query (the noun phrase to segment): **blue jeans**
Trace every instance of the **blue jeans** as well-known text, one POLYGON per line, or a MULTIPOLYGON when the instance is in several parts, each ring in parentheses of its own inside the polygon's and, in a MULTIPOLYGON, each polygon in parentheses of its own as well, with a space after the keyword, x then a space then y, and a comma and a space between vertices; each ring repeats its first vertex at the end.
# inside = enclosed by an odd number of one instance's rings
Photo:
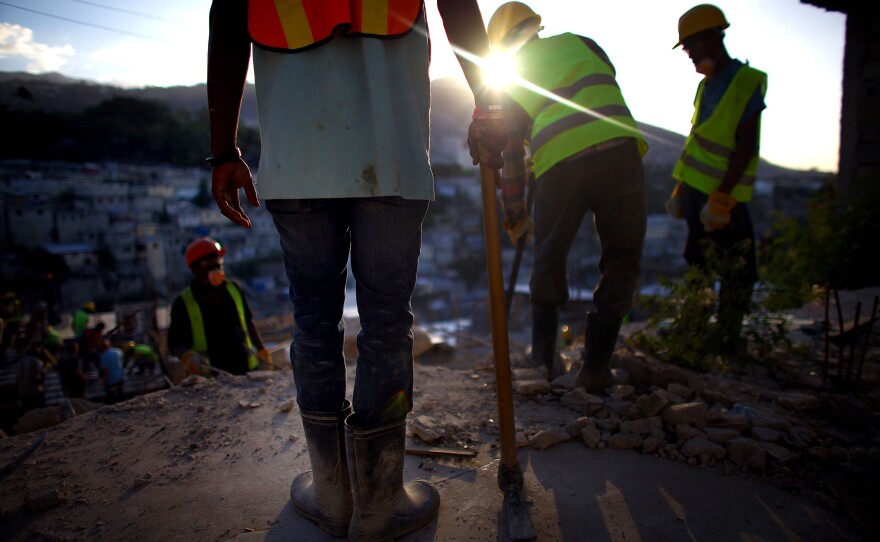
POLYGON ((355 281, 361 329, 357 336, 358 356, 352 404, 365 428, 404 418, 412 408, 413 373, 411 297, 415 287, 421 242, 422 224, 429 202, 395 197, 298 200, 267 200, 266 206, 280 235, 286 273, 290 282, 289 295, 293 305, 295 328, 290 353, 298 403, 301 410, 317 412, 338 412, 342 407, 346 392, 346 369, 343 356, 344 322, 342 318, 349 256, 355 281))

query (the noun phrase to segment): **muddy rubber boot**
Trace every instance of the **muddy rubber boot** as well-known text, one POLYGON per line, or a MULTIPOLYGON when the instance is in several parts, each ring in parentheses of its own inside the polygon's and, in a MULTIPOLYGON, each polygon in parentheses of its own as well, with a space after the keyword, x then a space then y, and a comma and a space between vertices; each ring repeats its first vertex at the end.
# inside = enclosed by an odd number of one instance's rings
POLYGON ((602 318, 594 313, 589 313, 587 319, 586 342, 584 357, 584 363, 575 381, 575 387, 583 387, 587 392, 600 394, 610 385, 611 379, 609 368, 609 362, 614 350, 621 325, 621 320, 617 318, 602 318))
POLYGON ((348 533, 349 540, 356 542, 388 542, 428 525, 437 516, 440 498, 436 489, 428 482, 416 481, 403 485, 406 423, 404 419, 372 429, 359 429, 356 413, 345 421, 346 450, 354 498, 354 509, 348 533))
POLYGON ((353 510, 353 500, 344 441, 344 419, 352 413, 350 401, 345 400, 343 409, 338 412, 316 412, 300 411, 312 469, 297 476, 291 484, 290 497, 295 510, 302 516, 317 522, 320 528, 331 535, 341 537, 347 534, 353 510))
POLYGON ((547 372, 547 379, 551 380, 565 373, 560 356, 556 353, 557 337, 559 325, 559 308, 554 306, 544 306, 532 303, 532 361, 535 366, 545 368, 547 372))

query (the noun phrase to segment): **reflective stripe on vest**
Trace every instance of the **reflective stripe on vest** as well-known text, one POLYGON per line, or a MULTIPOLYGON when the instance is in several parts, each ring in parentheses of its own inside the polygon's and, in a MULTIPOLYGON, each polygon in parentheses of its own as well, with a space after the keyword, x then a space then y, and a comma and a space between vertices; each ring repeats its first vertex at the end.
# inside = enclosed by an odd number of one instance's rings
POLYGON ((517 54, 521 77, 530 83, 529 87, 513 86, 507 92, 528 114, 533 124, 529 140, 537 178, 561 161, 597 144, 623 137, 634 137, 637 141, 642 156, 649 149, 627 106, 615 78, 614 68, 604 60, 594 42, 570 33, 530 41, 517 54), (550 97, 539 88, 551 93, 550 97))
POLYGON ((356 35, 393 38, 402 36, 410 30, 422 10, 422 0, 248 0, 248 30, 254 43, 266 49, 289 52, 318 45, 332 38, 335 29, 339 28, 347 35, 356 35))
MULTIPOLYGON (((192 350, 201 354, 207 354, 207 343, 204 324, 200 308, 192 292, 191 287, 187 287, 181 294, 190 319, 192 338, 192 350)), ((258 361, 254 355, 250 354, 253 350, 252 342, 249 335, 245 319, 243 299, 237 287, 231 281, 225 281, 226 288, 234 302, 241 327, 245 337, 245 344, 249 353, 248 366, 249 370, 257 369, 258 361)))
MULTIPOLYGON (((762 96, 766 95, 767 81, 767 74, 745 65, 738 70, 711 116, 702 123, 693 127, 691 133, 686 140, 684 150, 673 171, 673 177, 706 194, 711 194, 721 185, 736 145, 736 131, 742 120, 743 115, 756 90, 760 91, 762 96)), ((742 176, 730 194, 740 202, 751 201, 754 190, 755 177, 759 159, 760 127, 758 133, 758 145, 742 176)), ((695 109, 692 124, 697 122, 705 82, 705 78, 700 84, 695 102, 695 109)))

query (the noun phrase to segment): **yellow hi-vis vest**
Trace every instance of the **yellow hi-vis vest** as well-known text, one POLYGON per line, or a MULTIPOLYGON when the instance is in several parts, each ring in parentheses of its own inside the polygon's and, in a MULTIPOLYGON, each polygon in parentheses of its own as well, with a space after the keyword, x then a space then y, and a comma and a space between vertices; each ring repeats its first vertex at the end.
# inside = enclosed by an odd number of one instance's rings
POLYGON ((341 28, 345 34, 389 38, 400 37, 410 30, 422 10, 422 0, 248 0, 248 28, 252 41, 263 48, 279 51, 290 52, 318 45, 332 38, 337 27, 341 28))
MULTIPOLYGON (((192 292, 191 286, 180 292, 190 320, 192 339, 191 349, 196 352, 207 356, 207 343, 204 324, 200 308, 192 292)), ((249 353, 248 360, 248 370, 255 370, 259 364, 258 359, 250 352, 254 351, 251 339, 249 335, 245 319, 243 299, 239 290, 232 282, 227 280, 225 284, 228 292, 233 299, 245 338, 245 345, 249 353)))
POLYGON ((642 156, 647 152, 648 146, 629 111, 615 77, 614 69, 591 47, 598 47, 590 39, 586 42, 579 36, 569 33, 530 41, 518 52, 516 58, 520 68, 520 77, 530 83, 527 87, 516 85, 507 90, 508 95, 523 107, 532 120, 530 143, 536 179, 556 164, 586 149, 610 140, 625 137, 636 138, 642 156))
MULTIPOLYGON (((744 64, 737 72, 711 116, 702 123, 697 125, 705 79, 699 85, 695 101, 695 111, 692 120, 692 130, 686 140, 683 152, 675 167, 672 177, 705 194, 710 194, 719 188, 729 167, 731 157, 736 145, 736 132, 746 108, 756 90, 760 90, 762 96, 766 95, 767 81, 767 74, 744 64)), ((742 177, 732 190, 731 195, 739 202, 751 201, 754 190, 755 176, 759 158, 760 129, 759 127, 758 145, 742 177)))

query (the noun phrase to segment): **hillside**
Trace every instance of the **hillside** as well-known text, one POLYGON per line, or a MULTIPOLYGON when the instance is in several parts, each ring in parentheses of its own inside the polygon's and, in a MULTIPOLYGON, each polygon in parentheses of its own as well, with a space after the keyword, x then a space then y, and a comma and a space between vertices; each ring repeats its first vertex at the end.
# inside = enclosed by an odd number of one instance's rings
MULTIPOLYGON (((0 158, 27 158, 40 160, 161 162, 184 166, 200 163, 209 143, 205 85, 167 87, 121 88, 73 79, 57 74, 36 75, 0 72, 0 112, 3 122, 22 129, 8 132, 0 140, 0 158)), ((431 121, 431 154, 433 166, 471 167, 465 141, 465 134, 473 106, 472 96, 463 81, 454 77, 433 81, 431 121)), ((644 158, 647 199, 650 213, 664 213, 663 206, 672 184, 670 174, 684 144, 683 135, 649 124, 639 123, 651 148, 644 158)), ((247 85, 242 108, 242 125, 239 140, 249 162, 253 164, 259 159, 259 140, 254 85, 247 85)), ((816 186, 816 182, 829 174, 783 168, 762 160, 757 174, 761 180, 790 185, 816 186)))
MULTIPOLYGON (((127 88, 105 85, 86 80, 73 79, 57 73, 36 75, 19 72, 0 72, 0 105, 14 111, 79 112, 114 97, 124 97, 161 102, 173 111, 180 110, 198 114, 204 113, 206 108, 206 86, 202 84, 190 86, 127 88)), ((472 99, 462 79, 446 78, 433 81, 432 108, 432 144, 436 162, 443 163, 452 160, 462 152, 462 126, 467 125, 473 106, 472 99), (448 148, 455 141, 458 148, 448 148)), ((649 139, 651 148, 645 159, 646 164, 671 164, 676 160, 685 139, 683 135, 650 124, 640 123, 640 127, 649 139)), ((246 87, 242 110, 242 120, 245 125, 256 127, 258 124, 254 86, 250 84, 246 87)), ((759 175, 770 178, 797 176, 810 173, 779 167, 762 159, 759 175)))

